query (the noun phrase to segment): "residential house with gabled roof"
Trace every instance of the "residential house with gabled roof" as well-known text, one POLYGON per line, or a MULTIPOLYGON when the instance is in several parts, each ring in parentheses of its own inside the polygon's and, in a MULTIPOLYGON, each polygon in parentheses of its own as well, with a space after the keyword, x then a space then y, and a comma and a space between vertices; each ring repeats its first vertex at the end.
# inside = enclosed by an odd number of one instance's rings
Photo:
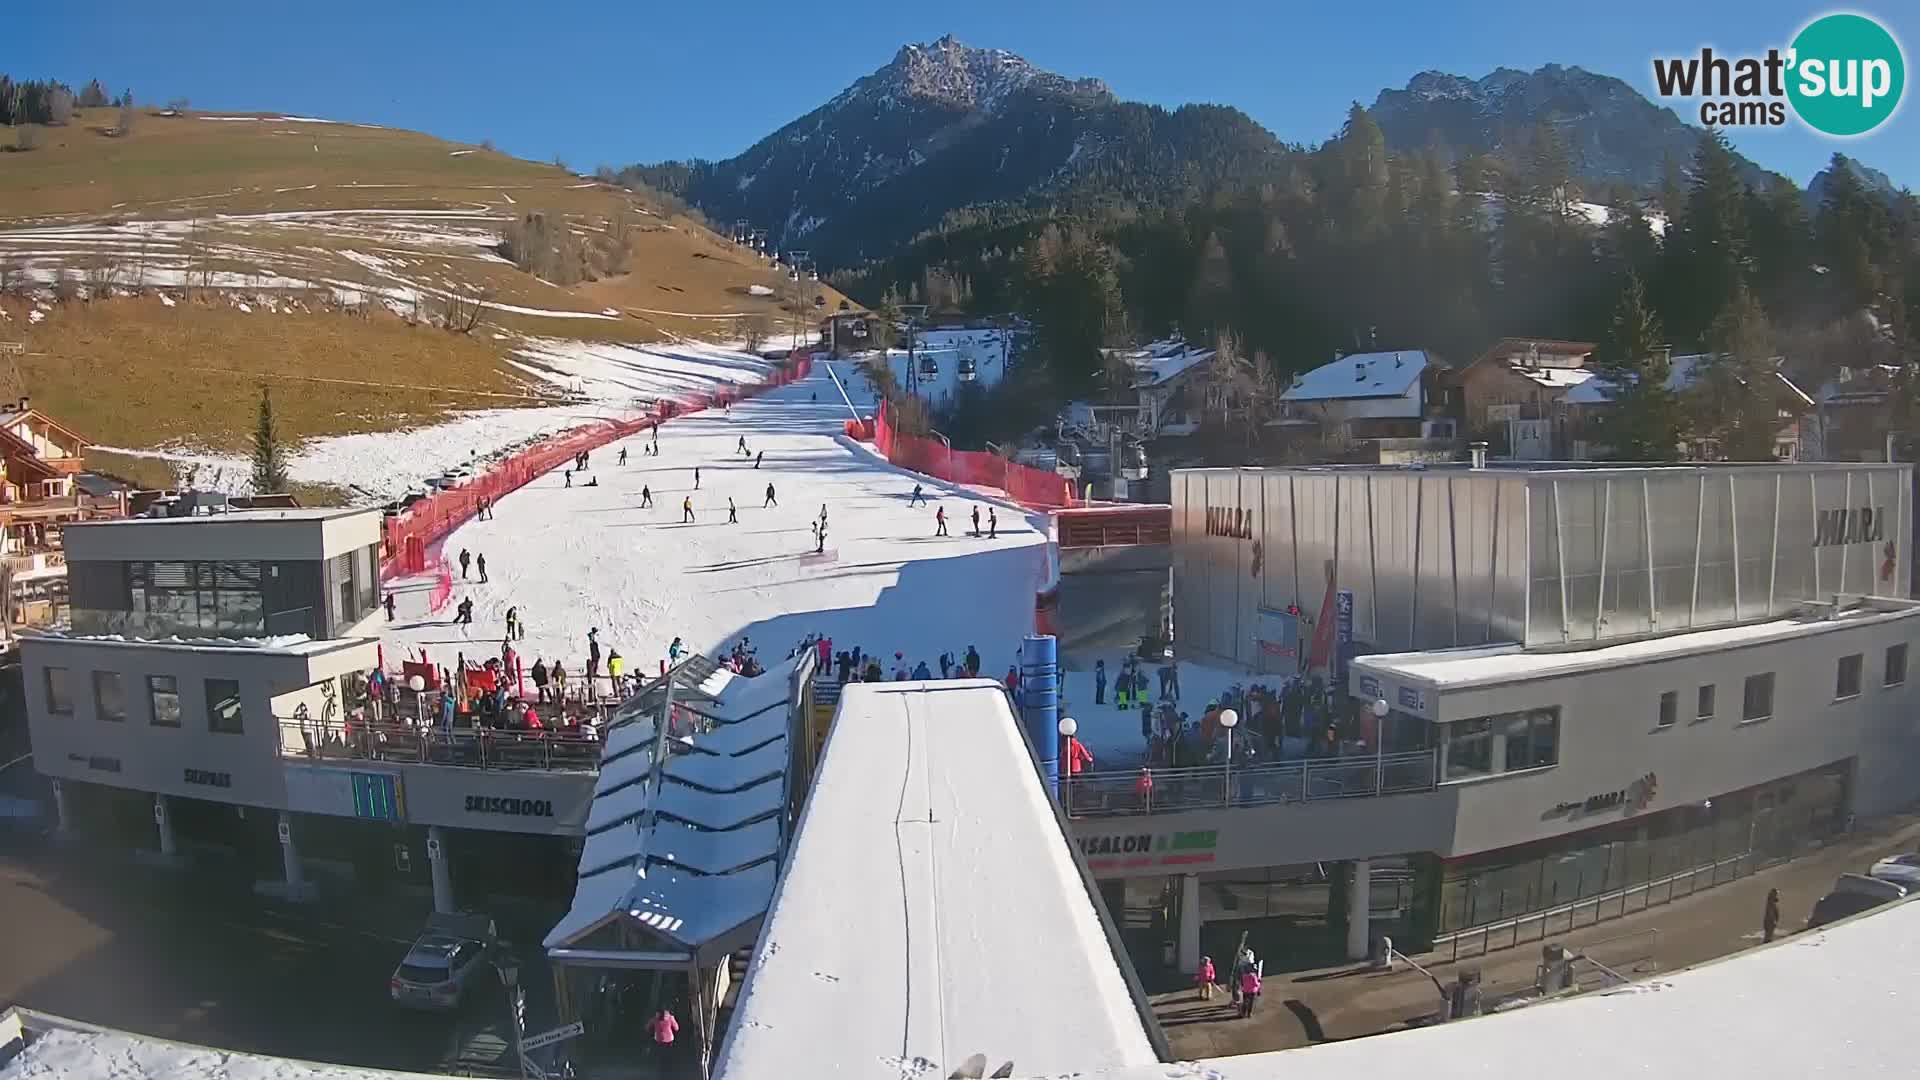
POLYGON ((101 495, 88 492, 76 480, 84 471, 85 438, 57 420, 33 408, 29 398, 0 403, 0 570, 4 570, 4 616, 0 623, 15 625, 52 621, 65 601, 65 568, 61 529, 67 523, 125 516, 124 493, 101 495))
POLYGON ((0 430, 27 446, 29 453, 53 473, 51 477, 34 476, 30 468, 18 481, 9 476, 6 501, 29 501, 42 498, 63 498, 75 493, 73 477, 84 470, 84 454, 89 444, 83 436, 33 407, 30 398, 23 397, 0 405, 0 430), (18 487, 22 483, 39 487, 18 487))
POLYGON ((1440 367, 1437 359, 1423 349, 1348 354, 1298 376, 1281 397, 1285 423, 1316 423, 1324 434, 1354 439, 1381 438, 1419 438, 1430 433, 1425 427, 1436 395, 1431 373, 1440 367))
POLYGON ((1564 458, 1570 454, 1564 437, 1567 393, 1595 376, 1587 365, 1596 345, 1586 342, 1508 337, 1495 342, 1470 364, 1448 372, 1443 381, 1459 389, 1462 421, 1469 436, 1489 442, 1503 456, 1532 460, 1564 458))
MULTIPOLYGON (((1598 412, 1612 406, 1616 389, 1611 380, 1598 375, 1569 390, 1564 399, 1568 408, 1568 440, 1573 460, 1586 460, 1604 457, 1606 448, 1595 443, 1591 437, 1592 423, 1598 412)), ((1815 407, 1815 400, 1788 377, 1779 358, 1774 359, 1773 390, 1780 424, 1775 434, 1774 458, 1779 461, 1800 461, 1805 434, 1803 430, 1815 407)), ((1711 354, 1687 354, 1671 357, 1666 388, 1683 397, 1695 391, 1705 373, 1711 354)), ((1685 454, 1692 460, 1718 460, 1722 457, 1713 439, 1692 432, 1686 436, 1685 454)))

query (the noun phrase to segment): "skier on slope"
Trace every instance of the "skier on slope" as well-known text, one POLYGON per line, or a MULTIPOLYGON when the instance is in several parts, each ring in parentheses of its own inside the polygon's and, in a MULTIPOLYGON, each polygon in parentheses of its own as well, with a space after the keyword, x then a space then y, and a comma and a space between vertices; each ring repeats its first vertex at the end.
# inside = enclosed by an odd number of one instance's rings
POLYGON ((627 462, 627 458, 628 452, 627 448, 623 445, 619 452, 617 460, 617 465, 624 466, 627 462))
POLYGON ((668 657, 670 662, 677 662, 681 655, 686 651, 681 637, 677 636, 672 639, 668 649, 668 657))
POLYGON ((649 485, 643 484, 641 508, 650 508, 654 505, 649 485))
POLYGON ((936 531, 934 535, 937 537, 944 537, 949 536, 944 509, 943 505, 942 507, 936 509, 936 531))
POLYGON ((980 509, 976 503, 971 511, 972 523, 972 530, 971 535, 977 537, 981 535, 980 509))
POLYGON ((693 470, 694 490, 700 490, 700 484, 701 470, 697 465, 693 470))
POLYGON ((589 688, 591 686, 598 673, 601 656, 601 650, 597 635, 598 635, 597 627, 590 630, 587 640, 588 647, 587 676, 589 688))
POLYGON ((758 470, 764 458, 764 450, 756 451, 756 455, 753 469, 758 470))
POLYGON ((572 481, 573 473, 571 469, 564 471, 564 485, 567 489, 572 487, 572 481))
POLYGON ((730 496, 728 499, 728 524, 738 523, 737 508, 733 500, 730 496))
POLYGON ((909 502, 909 509, 917 504, 922 505, 926 504, 922 486, 921 484, 915 483, 912 489, 909 502))
POLYGON ((384 596, 383 604, 386 615, 386 621, 391 622, 395 619, 395 596, 390 592, 384 596))
POLYGON ((765 500, 763 504, 763 508, 770 507, 777 507, 777 503, 775 485, 770 482, 767 486, 765 494, 765 500))
POLYGON ((458 559, 461 569, 461 575, 463 580, 467 579, 471 557, 470 552, 463 548, 459 554, 458 559))
POLYGON ((682 523, 691 523, 695 521, 693 507, 691 497, 688 496, 683 499, 683 518, 682 523))
POLYGON ((740 435, 736 450, 743 456, 750 456, 750 455, 744 435, 740 435))
POLYGON ((997 537, 997 513, 995 508, 989 507, 988 516, 988 538, 992 539, 997 537))
POLYGON ((489 579, 486 566, 486 561, 483 553, 477 556, 476 565, 480 583, 488 583, 489 579))

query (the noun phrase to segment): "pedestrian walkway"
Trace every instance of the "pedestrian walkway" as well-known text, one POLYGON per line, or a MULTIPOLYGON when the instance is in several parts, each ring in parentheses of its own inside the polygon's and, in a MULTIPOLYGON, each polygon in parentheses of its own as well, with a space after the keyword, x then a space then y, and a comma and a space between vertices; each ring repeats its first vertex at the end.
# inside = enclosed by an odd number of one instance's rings
MULTIPOLYGON (((1760 944, 1763 906, 1769 889, 1780 889, 1783 936, 1802 927, 1814 903, 1842 872, 1860 872, 1883 855, 1920 849, 1920 810, 1874 821, 1812 853, 1694 896, 1547 940, 1585 952, 1632 979, 1677 970, 1760 944)), ((1420 1024, 1433 1015, 1441 1002, 1433 982, 1403 963, 1388 973, 1352 965, 1268 976, 1256 1015, 1247 1020, 1234 1019, 1230 999, 1222 992, 1203 1002, 1193 987, 1152 994, 1154 1008, 1177 1058, 1194 1059, 1285 1049, 1388 1032, 1420 1024)), ((1478 968, 1487 1002, 1523 991, 1533 985, 1541 954, 1532 944, 1448 963, 1445 954, 1413 958, 1449 985, 1463 969, 1478 968)))

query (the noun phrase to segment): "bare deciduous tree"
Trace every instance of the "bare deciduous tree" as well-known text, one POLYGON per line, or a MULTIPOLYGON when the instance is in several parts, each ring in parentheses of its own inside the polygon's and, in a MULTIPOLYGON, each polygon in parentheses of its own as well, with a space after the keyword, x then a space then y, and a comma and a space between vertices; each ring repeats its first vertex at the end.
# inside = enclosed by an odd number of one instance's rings
POLYGON ((450 331, 469 335, 482 324, 487 310, 487 303, 492 297, 492 289, 483 289, 476 294, 468 294, 457 291, 451 292, 446 296, 443 307, 442 327, 450 331))
POLYGON ((742 321, 741 329, 747 350, 756 352, 766 343, 773 331, 771 316, 763 312, 749 315, 742 321))
POLYGON ((57 273, 52 285, 52 291, 56 300, 62 303, 69 302, 77 298, 81 286, 70 269, 62 267, 57 273))
POLYGON ((101 248, 89 256, 83 267, 84 280, 87 286, 89 300, 111 296, 113 287, 120 278, 122 268, 117 254, 105 248, 101 248))

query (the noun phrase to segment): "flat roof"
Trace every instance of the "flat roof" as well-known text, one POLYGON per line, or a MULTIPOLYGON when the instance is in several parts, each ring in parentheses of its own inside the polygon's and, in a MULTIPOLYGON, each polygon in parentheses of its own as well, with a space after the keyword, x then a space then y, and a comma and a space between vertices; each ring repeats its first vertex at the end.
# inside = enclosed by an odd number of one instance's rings
POLYGON ((1911 1022, 1920 1001, 1920 984, 1912 976, 1920 962, 1920 904, 1910 899, 1814 931, 1804 932, 1709 963, 1618 987, 1464 1021, 1298 1049, 1095 1073, 1081 1080, 1346 1080, 1359 1076, 1416 1076, 1426 1080, 1483 1080, 1503 1062, 1536 1062, 1557 1080, 1621 1080, 1628 1077, 1826 1077, 1911 1076, 1915 1070, 1911 1022))
POLYGON ((271 509, 239 509, 217 513, 169 517, 133 517, 70 525, 67 529, 165 525, 172 524, 245 524, 322 521, 364 515, 380 515, 384 512, 378 507, 300 507, 271 509))
POLYGON ((19 628, 15 630, 16 637, 22 641, 127 647, 171 649, 196 652, 241 653, 253 655, 313 656, 352 648, 377 646, 380 639, 369 637, 337 638, 313 638, 304 634, 281 635, 263 638, 187 638, 176 636, 152 639, 128 637, 116 634, 93 635, 75 634, 54 629, 19 628))
POLYGON ((427 1075, 360 1067, 329 1064, 219 1049, 98 1026, 59 1016, 15 1008, 0 1014, 0 1050, 5 1050, 10 1039, 25 1036, 25 1046, 9 1060, 0 1057, 0 1078, 7 1080, 36 1080, 47 1077, 91 1077, 118 1080, 378 1080, 427 1075))
POLYGON ((1353 669, 1372 672, 1400 682, 1444 691, 1519 682, 1616 667, 1634 665, 1771 642, 1920 615, 1920 606, 1908 603, 1896 608, 1869 606, 1843 610, 1834 617, 1793 617, 1675 634, 1592 648, 1557 650, 1525 649, 1517 644, 1361 656, 1353 659, 1353 669))
POLYGON ((735 1010, 715 1075, 738 1080, 794 1075, 895 1080, 907 1073, 947 1076, 973 1055, 984 1055, 989 1073, 1010 1060, 1019 1077, 1156 1064, 1155 1051, 1114 949, 1003 690, 991 680, 849 684, 843 694, 793 846, 735 1010))

